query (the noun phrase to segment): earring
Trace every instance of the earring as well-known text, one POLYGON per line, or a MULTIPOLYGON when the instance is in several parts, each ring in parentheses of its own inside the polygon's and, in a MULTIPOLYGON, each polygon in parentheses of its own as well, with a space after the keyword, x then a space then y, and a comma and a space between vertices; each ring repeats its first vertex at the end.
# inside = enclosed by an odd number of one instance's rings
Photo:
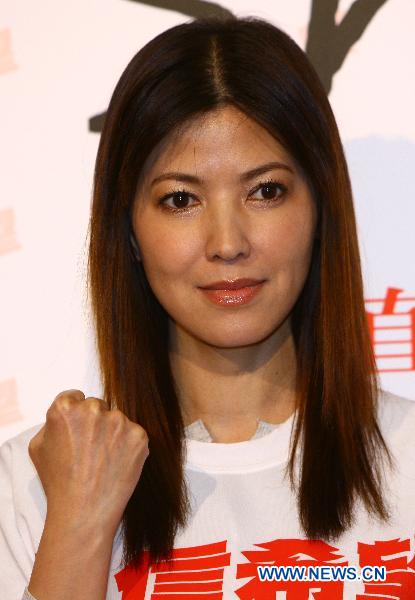
POLYGON ((132 247, 133 253, 135 257, 138 261, 141 261, 140 251, 139 250, 135 237, 131 232, 130 235, 130 240, 132 247))

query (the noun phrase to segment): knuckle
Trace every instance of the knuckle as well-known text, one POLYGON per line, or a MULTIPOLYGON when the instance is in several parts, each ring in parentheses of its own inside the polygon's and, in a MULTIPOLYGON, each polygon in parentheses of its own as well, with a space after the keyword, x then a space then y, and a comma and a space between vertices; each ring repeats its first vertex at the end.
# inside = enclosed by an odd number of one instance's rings
POLYGON ((58 400, 54 401, 47 411, 46 416, 47 421, 59 421, 62 417, 62 413, 67 412, 72 406, 71 401, 62 397, 58 400))
POLYGON ((66 390, 59 393, 55 398, 49 410, 51 411, 58 410, 67 410, 71 408, 80 404, 85 398, 84 394, 79 390, 66 390))
POLYGON ((88 397, 83 404, 85 408, 89 410, 91 412, 96 414, 100 414, 108 409, 107 403, 103 400, 98 398, 92 397, 88 397))
POLYGON ((132 428, 132 432, 135 437, 136 440, 143 444, 148 444, 149 439, 146 430, 138 424, 134 424, 136 425, 132 428))
POLYGON ((48 409, 46 413, 46 420, 47 422, 54 421, 58 418, 59 418, 60 409, 60 405, 55 402, 48 408, 48 409))
POLYGON ((125 426, 127 418, 121 410, 116 408, 110 410, 106 413, 105 418, 107 419, 107 423, 111 430, 113 435, 119 435, 124 436, 125 432, 125 426))
POLYGON ((115 424, 120 424, 125 422, 126 418, 123 412, 117 408, 115 408, 108 411, 108 419, 115 424))
POLYGON ((55 398, 55 401, 59 399, 61 402, 61 399, 68 400, 80 401, 85 400, 85 396, 84 393, 80 390, 74 389, 70 389, 68 390, 64 390, 58 394, 55 398))

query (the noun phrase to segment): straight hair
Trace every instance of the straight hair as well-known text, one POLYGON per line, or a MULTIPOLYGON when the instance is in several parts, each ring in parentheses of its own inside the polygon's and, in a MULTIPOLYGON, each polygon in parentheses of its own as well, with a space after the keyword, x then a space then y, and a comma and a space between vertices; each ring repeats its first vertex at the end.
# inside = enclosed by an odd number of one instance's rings
POLYGON ((166 136, 192 119, 229 104, 239 109, 270 132, 296 160, 304 172, 318 210, 318 220, 309 274, 292 310, 291 319, 297 361, 296 410, 287 471, 296 494, 300 524, 307 538, 333 540, 353 524, 355 501, 360 498, 368 512, 385 521, 390 516, 382 494, 382 459, 392 460, 378 424, 377 406, 380 389, 364 306, 363 287, 351 185, 338 128, 325 91, 316 72, 303 51, 284 31, 260 18, 210 17, 180 24, 156 36, 132 58, 117 83, 106 114, 97 154, 89 229, 88 282, 104 398, 109 408, 118 407, 128 418, 142 426, 148 434, 150 452, 137 485, 123 514, 123 564, 141 565, 145 550, 149 563, 171 559, 176 534, 189 518, 189 503, 184 474, 185 432, 178 393, 169 363, 168 315, 153 293, 131 243, 131 212, 139 179, 148 155, 166 136))

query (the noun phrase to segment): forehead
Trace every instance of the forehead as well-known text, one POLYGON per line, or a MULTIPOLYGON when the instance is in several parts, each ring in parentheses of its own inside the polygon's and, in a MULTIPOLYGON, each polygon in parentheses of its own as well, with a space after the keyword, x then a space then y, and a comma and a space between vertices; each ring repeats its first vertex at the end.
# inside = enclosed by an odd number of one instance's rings
POLYGON ((145 181, 167 170, 189 170, 193 172, 204 171, 246 170, 273 159, 282 161, 295 168, 295 162, 288 152, 274 136, 249 116, 233 106, 225 106, 191 119, 170 133, 153 151, 144 164, 140 180, 145 181))

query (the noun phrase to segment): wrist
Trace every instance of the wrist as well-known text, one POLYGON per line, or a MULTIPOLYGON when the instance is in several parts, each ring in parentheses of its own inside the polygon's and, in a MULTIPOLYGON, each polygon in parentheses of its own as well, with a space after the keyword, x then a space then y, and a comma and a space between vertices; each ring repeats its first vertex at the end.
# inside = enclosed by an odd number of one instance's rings
POLYGON ((67 512, 60 511, 48 510, 47 513, 44 530, 47 533, 51 532, 55 533, 58 532, 67 538, 89 543, 92 539, 99 544, 106 544, 113 541, 115 535, 117 530, 116 526, 107 524, 104 520, 96 515, 83 513, 79 514, 71 511, 67 512))

